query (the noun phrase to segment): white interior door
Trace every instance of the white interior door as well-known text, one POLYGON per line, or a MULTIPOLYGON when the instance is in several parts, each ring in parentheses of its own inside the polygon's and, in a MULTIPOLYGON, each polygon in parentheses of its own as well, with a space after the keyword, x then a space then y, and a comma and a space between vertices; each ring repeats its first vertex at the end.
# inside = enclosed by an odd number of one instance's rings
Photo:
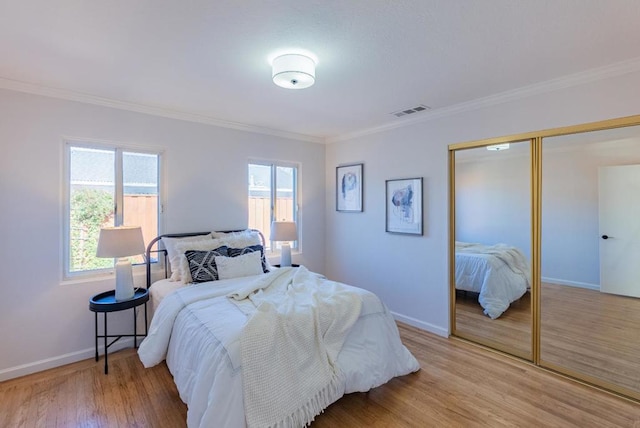
POLYGON ((599 167, 599 220, 600 242, 600 284, 602 292, 617 294, 636 297, 640 297, 640 165, 624 165, 626 166, 599 167))

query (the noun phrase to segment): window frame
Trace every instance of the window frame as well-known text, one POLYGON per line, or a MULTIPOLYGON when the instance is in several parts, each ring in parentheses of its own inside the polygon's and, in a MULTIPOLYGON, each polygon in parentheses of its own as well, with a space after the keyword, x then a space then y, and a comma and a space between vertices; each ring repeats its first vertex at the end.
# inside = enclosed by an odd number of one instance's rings
MULTIPOLYGON (((294 168, 294 174, 292 186, 293 208, 293 219, 296 224, 298 231, 298 239, 292 242, 291 249, 300 253, 301 244, 300 231, 300 201, 299 197, 300 177, 300 173, 301 167, 299 163, 294 162, 259 159, 249 159, 247 166, 247 170, 252 165, 257 165, 270 167, 270 175, 271 179, 270 192, 270 224, 276 219, 277 213, 277 208, 276 204, 277 196, 277 167, 294 168)), ((276 241, 270 240, 269 245, 270 252, 277 254, 280 250, 277 245, 276 241)), ((247 172, 247 178, 250 176, 247 172)))
MULTIPOLYGON (((157 181, 158 185, 157 198, 157 224, 156 237, 162 229, 164 190, 163 166, 164 158, 162 150, 132 145, 125 145, 113 142, 71 137, 73 138, 63 138, 63 169, 62 186, 63 192, 62 235, 62 281, 70 281, 100 277, 114 272, 115 267, 92 269, 73 272, 70 271, 71 260, 70 256, 71 246, 71 149, 75 148, 114 151, 114 225, 119 226, 123 224, 124 210, 124 178, 123 163, 124 153, 144 154, 157 156, 157 181)), ((139 265, 134 265, 134 270, 139 265)))

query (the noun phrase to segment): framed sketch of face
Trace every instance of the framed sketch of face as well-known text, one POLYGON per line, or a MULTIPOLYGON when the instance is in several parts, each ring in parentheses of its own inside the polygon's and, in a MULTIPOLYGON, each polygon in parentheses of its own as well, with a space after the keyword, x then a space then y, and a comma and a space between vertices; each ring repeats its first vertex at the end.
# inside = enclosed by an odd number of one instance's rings
POLYGON ((422 235, 423 233, 423 213, 422 215, 423 204, 422 177, 418 178, 386 180, 385 200, 386 208, 386 232, 396 233, 422 235))
POLYGON ((336 210, 340 212, 363 212, 363 164, 341 165, 336 168, 336 210))

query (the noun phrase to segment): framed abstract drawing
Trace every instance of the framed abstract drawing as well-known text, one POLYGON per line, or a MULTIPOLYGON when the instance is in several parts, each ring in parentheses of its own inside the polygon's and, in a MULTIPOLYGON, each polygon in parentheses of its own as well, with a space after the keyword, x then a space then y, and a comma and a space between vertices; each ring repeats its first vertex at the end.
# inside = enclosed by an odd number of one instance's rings
POLYGON ((422 191, 423 177, 417 178, 386 180, 385 200, 386 208, 386 232, 404 234, 423 235, 423 189, 422 191))
POLYGON ((363 212, 363 164, 341 165, 336 168, 336 210, 339 212, 363 212))

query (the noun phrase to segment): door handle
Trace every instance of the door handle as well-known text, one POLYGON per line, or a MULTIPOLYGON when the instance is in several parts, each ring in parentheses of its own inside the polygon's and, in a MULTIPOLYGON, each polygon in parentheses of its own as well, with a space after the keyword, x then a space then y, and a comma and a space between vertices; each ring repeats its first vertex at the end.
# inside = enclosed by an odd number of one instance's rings
POLYGON ((609 236, 605 234, 600 237, 605 240, 610 238, 609 237, 609 236))

